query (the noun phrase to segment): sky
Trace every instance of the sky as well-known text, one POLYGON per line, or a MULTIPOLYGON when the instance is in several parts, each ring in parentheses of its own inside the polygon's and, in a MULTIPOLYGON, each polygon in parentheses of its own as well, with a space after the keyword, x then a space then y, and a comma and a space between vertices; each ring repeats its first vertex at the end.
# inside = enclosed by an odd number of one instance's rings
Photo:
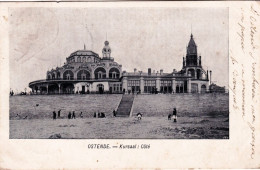
POLYGON ((114 57, 115 61, 122 65, 122 69, 132 73, 135 67, 139 71, 147 72, 148 67, 158 72, 161 68, 165 72, 171 73, 173 69, 180 70, 182 67, 182 58, 186 53, 186 47, 189 41, 191 32, 198 47, 198 54, 201 55, 203 68, 206 70, 212 70, 212 81, 221 86, 228 86, 228 34, 229 30, 228 21, 228 8, 137 8, 9 8, 9 35, 10 81, 10 88, 15 91, 19 92, 25 89, 30 90, 28 86, 29 82, 46 78, 46 72, 58 66, 62 66, 70 54, 77 50, 84 49, 84 43, 87 50, 91 50, 102 56, 102 49, 104 46, 104 42, 107 38, 112 51, 111 56, 114 57))

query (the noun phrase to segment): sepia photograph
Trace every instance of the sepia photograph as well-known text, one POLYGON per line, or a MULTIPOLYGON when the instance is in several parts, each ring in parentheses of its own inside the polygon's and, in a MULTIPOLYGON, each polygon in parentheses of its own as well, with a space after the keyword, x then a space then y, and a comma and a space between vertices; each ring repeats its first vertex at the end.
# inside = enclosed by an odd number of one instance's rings
POLYGON ((157 7, 147 8, 126 7, 122 8, 30 8, 23 7, 19 8, 9 8, 9 73, 10 83, 9 106, 9 139, 172 139, 214 139, 229 140, 229 11, 227 7, 217 8, 193 8, 177 7, 161 8, 157 7))

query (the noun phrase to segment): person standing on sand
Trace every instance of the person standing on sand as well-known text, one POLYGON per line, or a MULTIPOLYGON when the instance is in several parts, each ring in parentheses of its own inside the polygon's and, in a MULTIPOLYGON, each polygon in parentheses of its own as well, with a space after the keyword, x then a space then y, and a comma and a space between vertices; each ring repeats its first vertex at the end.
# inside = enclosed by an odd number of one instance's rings
POLYGON ((57 112, 53 111, 53 120, 56 120, 56 113, 57 112))
POLYGON ((82 119, 83 117, 83 115, 81 111, 80 116, 82 119))
POLYGON ((113 116, 116 117, 116 112, 117 111, 113 110, 113 116))
POLYGON ((68 117, 68 119, 71 119, 71 112, 69 112, 68 117))
POLYGON ((72 114, 72 120, 73 118, 76 119, 75 112, 74 110, 72 114))
POLYGON ((141 120, 142 118, 142 114, 139 112, 138 114, 137 112, 137 116, 138 120, 141 120))
POLYGON ((59 109, 58 114, 58 118, 60 118, 61 109, 60 111, 59 109))
POLYGON ((173 114, 174 122, 177 122, 177 111, 175 107, 173 110, 173 114))

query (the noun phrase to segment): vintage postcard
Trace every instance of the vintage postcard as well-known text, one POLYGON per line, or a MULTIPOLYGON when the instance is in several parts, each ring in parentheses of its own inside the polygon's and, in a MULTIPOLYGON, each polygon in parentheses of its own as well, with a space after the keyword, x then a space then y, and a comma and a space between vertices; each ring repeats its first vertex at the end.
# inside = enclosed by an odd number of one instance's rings
POLYGON ((108 169, 121 168, 260 168, 260 144, 258 135, 260 131, 259 106, 260 6, 258 2, 117 2, 104 3, 84 2, 64 3, 1 3, 1 74, 0 148, 0 168, 17 169, 104 168, 108 169))

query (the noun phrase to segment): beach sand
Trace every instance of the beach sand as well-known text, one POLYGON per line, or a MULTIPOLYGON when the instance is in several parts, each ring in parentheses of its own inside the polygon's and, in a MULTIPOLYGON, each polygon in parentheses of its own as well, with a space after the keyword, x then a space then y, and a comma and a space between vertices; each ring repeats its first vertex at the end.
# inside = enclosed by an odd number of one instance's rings
POLYGON ((64 119, 56 119, 58 120, 46 119, 10 120, 10 139, 46 139, 50 138, 73 139, 120 139, 124 138, 139 139, 227 139, 229 136, 229 124, 228 117, 218 116, 220 117, 179 117, 177 123, 174 123, 173 120, 167 120, 167 117, 144 117, 138 121, 136 117, 124 118, 115 118, 111 117, 107 118, 102 118, 64 119))
POLYGON ((16 96, 10 97, 10 109, 9 113, 10 123, 10 138, 17 139, 64 138, 103 139, 123 139, 121 138, 141 139, 206 139, 210 138, 215 139, 229 138, 229 99, 228 94, 176 94, 172 95, 168 94, 158 94, 156 95, 136 95, 133 108, 133 117, 121 118, 114 118, 112 113, 120 101, 122 95, 54 95, 16 96), (177 108, 178 122, 168 121, 168 114, 172 113, 173 106, 177 108), (55 110, 57 114, 58 109, 62 109, 61 114, 62 119, 52 120, 52 112, 55 110), (104 112, 107 118, 93 118, 93 112, 104 112), (67 120, 68 112, 75 111, 77 119, 73 120, 67 120), (142 120, 139 122, 135 116, 139 111, 144 115, 142 120), (81 111, 83 115, 83 119, 78 118, 81 111))

